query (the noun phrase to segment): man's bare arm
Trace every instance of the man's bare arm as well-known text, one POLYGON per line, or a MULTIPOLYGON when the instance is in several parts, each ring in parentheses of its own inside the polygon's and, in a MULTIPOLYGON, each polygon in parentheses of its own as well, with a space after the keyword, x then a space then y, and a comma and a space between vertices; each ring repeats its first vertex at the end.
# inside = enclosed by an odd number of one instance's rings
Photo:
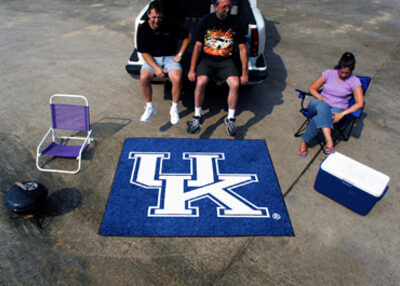
POLYGON ((142 55, 147 64, 148 64, 152 67, 155 72, 156 76, 162 78, 166 76, 167 72, 159 66, 158 66, 154 60, 154 59, 151 54, 147 53, 142 53, 142 55))
POLYGON ((242 68, 242 74, 240 78, 240 81, 242 85, 244 85, 248 83, 248 60, 246 44, 244 43, 240 44, 239 45, 239 50, 242 68))
POLYGON ((190 42, 192 37, 191 33, 189 33, 187 38, 186 38, 183 40, 180 48, 177 55, 175 55, 174 59, 176 62, 180 62, 182 58, 183 57, 179 55, 183 55, 187 48, 190 42))
POLYGON ((193 51, 190 68, 188 75, 188 77, 190 81, 194 81, 196 80, 196 76, 195 71, 197 63, 201 50, 203 44, 200 42, 196 41, 193 51))

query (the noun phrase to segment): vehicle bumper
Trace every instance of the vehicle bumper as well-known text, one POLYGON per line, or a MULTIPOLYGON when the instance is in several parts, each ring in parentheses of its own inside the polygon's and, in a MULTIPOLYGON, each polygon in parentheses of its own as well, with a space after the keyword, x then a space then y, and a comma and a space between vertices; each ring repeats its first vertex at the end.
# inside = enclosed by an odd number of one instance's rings
POLYGON ((249 85, 259 84, 263 82, 267 77, 268 75, 268 71, 266 63, 264 54, 262 54, 257 57, 251 58, 249 60, 248 74, 249 76, 249 85))

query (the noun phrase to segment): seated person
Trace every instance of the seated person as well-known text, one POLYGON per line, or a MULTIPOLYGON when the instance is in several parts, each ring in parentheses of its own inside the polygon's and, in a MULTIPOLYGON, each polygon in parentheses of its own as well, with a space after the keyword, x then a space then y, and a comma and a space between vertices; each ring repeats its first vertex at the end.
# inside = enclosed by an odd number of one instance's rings
POLYGON ((168 76, 172 83, 172 106, 170 110, 171 122, 174 125, 179 123, 178 103, 181 91, 182 79, 182 70, 180 62, 185 51, 191 39, 191 34, 183 27, 173 23, 165 21, 163 17, 163 9, 160 1, 157 0, 150 3, 147 13, 149 19, 141 25, 138 31, 138 51, 142 53, 145 62, 142 67, 140 75, 141 87, 146 103, 145 111, 141 117, 141 122, 147 122, 157 111, 152 102, 152 91, 151 82, 154 76, 162 78, 168 76), (182 39, 182 44, 177 54, 176 52, 177 44, 182 39))
POLYGON ((310 87, 308 92, 315 98, 311 100, 308 106, 308 112, 312 117, 306 131, 302 136, 302 140, 300 148, 298 152, 298 157, 306 157, 308 153, 307 146, 310 142, 317 134, 318 130, 321 129, 325 138, 326 144, 323 151, 327 154, 335 152, 332 136, 332 132, 333 124, 338 122, 347 115, 360 109, 364 106, 364 99, 363 92, 359 78, 352 74, 356 63, 354 54, 347 52, 342 55, 338 64, 338 69, 324 71, 310 87), (354 94, 355 104, 350 107, 348 107, 351 98, 351 94, 354 94), (319 94, 318 90, 324 85, 323 91, 319 94))
POLYGON ((188 127, 187 131, 190 133, 196 133, 200 131, 202 120, 202 105, 205 95, 205 89, 210 77, 216 75, 226 81, 229 87, 228 102, 228 115, 225 119, 226 129, 229 135, 234 136, 237 130, 235 119, 236 106, 239 94, 239 88, 240 84, 245 85, 248 81, 248 72, 247 68, 248 61, 245 35, 246 35, 245 27, 238 17, 230 14, 232 7, 231 0, 218 0, 214 5, 215 13, 209 14, 203 17, 200 24, 194 48, 188 77, 191 82, 196 80, 195 97, 195 111, 194 118, 188 122, 188 127), (241 76, 235 65, 233 58, 233 50, 236 44, 239 48, 240 58, 242 68, 241 72, 241 76), (197 62, 200 56, 203 51, 203 55, 197 67, 197 62))

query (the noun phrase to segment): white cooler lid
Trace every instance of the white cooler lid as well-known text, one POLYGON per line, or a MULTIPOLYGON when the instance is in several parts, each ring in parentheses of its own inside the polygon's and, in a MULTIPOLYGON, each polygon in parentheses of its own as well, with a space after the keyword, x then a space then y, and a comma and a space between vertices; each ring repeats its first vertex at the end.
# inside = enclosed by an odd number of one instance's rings
POLYGON ((389 182, 390 178, 386 175, 338 152, 335 152, 326 158, 321 165, 321 169, 346 182, 376 197, 380 197, 384 191, 389 182))

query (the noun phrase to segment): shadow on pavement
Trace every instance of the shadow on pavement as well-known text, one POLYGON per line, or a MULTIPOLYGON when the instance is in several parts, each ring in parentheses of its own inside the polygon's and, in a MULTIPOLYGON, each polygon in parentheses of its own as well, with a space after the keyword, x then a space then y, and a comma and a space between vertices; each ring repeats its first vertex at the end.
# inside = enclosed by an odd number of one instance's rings
POLYGON ((93 132, 94 139, 95 138, 101 138, 101 139, 110 137, 119 131, 126 126, 131 123, 131 119, 121 118, 107 117, 105 117, 100 119, 91 125, 93 132))
POLYGON ((37 215, 39 217, 55 217, 63 215, 68 213, 72 211, 81 205, 82 197, 80 193, 77 189, 71 188, 65 188, 58 190, 49 195, 46 202, 41 210, 37 215))
POLYGON ((239 99, 238 110, 237 115, 245 111, 249 111, 253 113, 253 116, 243 125, 238 127, 237 139, 244 139, 248 130, 272 112, 275 106, 283 103, 282 97, 282 93, 286 86, 287 71, 281 57, 273 51, 279 45, 281 38, 277 28, 278 22, 270 21, 264 18, 266 29, 266 41, 264 53, 266 59, 268 71, 268 78, 262 83, 251 88, 251 91, 244 93, 239 99))

